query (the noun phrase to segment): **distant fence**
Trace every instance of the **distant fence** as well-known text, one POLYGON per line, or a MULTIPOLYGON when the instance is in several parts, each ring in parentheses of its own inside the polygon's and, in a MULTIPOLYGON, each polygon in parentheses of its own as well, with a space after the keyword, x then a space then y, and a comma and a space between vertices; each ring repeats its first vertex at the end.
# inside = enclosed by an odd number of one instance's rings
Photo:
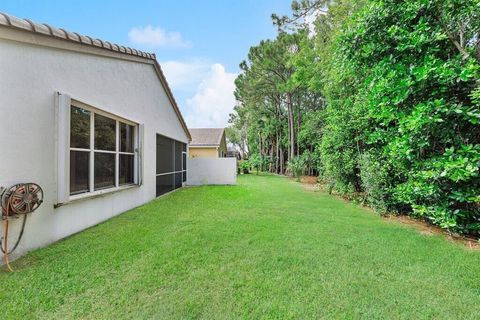
POLYGON ((237 167, 236 158, 187 158, 187 185, 232 185, 236 184, 237 167))

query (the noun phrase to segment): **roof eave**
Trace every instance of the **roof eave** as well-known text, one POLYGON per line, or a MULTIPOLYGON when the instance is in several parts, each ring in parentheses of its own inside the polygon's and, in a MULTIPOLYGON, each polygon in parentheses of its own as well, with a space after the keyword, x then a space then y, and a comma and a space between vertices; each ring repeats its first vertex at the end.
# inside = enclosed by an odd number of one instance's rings
MULTIPOLYGON (((36 34, 72 43, 91 46, 97 48, 115 52, 119 54, 131 57, 146 59, 153 62, 154 69, 179 120, 187 136, 189 142, 192 140, 191 135, 174 97, 167 80, 158 62, 154 53, 149 53, 141 51, 128 47, 93 38, 53 27, 49 25, 37 23, 27 19, 22 19, 0 12, 0 26, 7 27, 12 29, 36 34)), ((135 59, 128 59, 137 62, 135 59)))
POLYGON ((221 145, 221 143, 225 133, 225 128, 222 128, 221 134, 219 138, 218 145, 221 145))
POLYGON ((157 60, 153 58, 155 68, 163 86, 166 93, 176 113, 187 136, 189 143, 192 139, 192 138, 185 121, 177 104, 169 85, 167 80, 162 70, 160 65, 157 60))

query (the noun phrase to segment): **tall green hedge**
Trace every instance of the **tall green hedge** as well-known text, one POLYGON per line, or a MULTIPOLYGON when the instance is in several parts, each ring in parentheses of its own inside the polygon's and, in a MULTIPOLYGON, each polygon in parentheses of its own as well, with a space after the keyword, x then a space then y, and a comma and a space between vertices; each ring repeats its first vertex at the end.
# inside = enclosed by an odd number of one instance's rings
POLYGON ((442 227, 470 233, 480 233, 480 32, 480 0, 414 0, 406 1, 384 0, 370 2, 357 14, 346 22, 335 36, 329 53, 332 57, 325 73, 328 77, 325 90, 328 104, 321 145, 323 173, 332 186, 345 192, 363 191, 383 210, 409 211, 442 227))

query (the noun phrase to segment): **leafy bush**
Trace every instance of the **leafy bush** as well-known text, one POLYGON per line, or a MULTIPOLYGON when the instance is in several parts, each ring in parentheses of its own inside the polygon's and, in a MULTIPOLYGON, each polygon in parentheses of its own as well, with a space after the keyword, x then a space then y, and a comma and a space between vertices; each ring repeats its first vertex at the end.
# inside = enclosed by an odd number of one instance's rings
POLYGON ((359 189, 356 176, 361 178, 360 188, 365 190, 373 206, 384 210, 394 203, 396 210, 411 209, 414 215, 425 217, 437 225, 462 232, 477 233, 480 220, 479 198, 480 190, 480 93, 478 87, 480 79, 480 48, 478 40, 480 32, 480 0, 464 0, 404 1, 373 1, 351 20, 335 39, 327 97, 330 103, 322 144, 322 152, 326 175, 342 188, 359 189))
POLYGON ((240 172, 241 173, 245 174, 249 174, 250 167, 251 167, 249 162, 246 160, 240 160, 238 163, 238 169, 240 172))
POLYGON ((390 178, 388 172, 388 165, 385 163, 386 161, 377 155, 367 152, 362 155, 359 160, 360 176, 363 189, 365 192, 366 199, 369 205, 375 210, 380 213, 385 213, 391 209, 391 195, 392 191, 390 185, 390 178))
POLYGON ((479 232, 480 206, 480 181, 479 177, 480 159, 480 145, 463 145, 457 151, 452 147, 445 150, 445 152, 419 164, 417 168, 411 172, 411 176, 407 181, 396 188, 396 195, 399 200, 412 205, 413 213, 417 216, 424 217, 444 228, 449 228, 464 232, 479 232))
POLYGON ((256 173, 258 176, 259 172, 260 171, 261 171, 266 162, 266 159, 259 154, 258 153, 254 153, 256 154, 251 155, 247 161, 250 167, 252 167, 256 169, 256 173))
POLYGON ((304 164, 304 174, 309 175, 317 175, 321 174, 322 170, 322 165, 320 152, 319 148, 315 148, 313 151, 307 150, 304 151, 300 157, 302 161, 304 164))
POLYGON ((299 180, 300 178, 303 174, 305 169, 305 162, 303 158, 298 156, 297 156, 287 162, 287 170, 291 175, 299 180))

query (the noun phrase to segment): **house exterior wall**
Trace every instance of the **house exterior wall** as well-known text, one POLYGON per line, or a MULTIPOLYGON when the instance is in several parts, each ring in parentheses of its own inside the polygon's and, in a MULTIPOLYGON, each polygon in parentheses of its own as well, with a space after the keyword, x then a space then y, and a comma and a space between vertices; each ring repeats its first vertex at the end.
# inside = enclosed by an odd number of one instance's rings
POLYGON ((190 147, 189 150, 189 156, 192 158, 218 158, 219 156, 218 148, 216 147, 190 147))
MULTIPOLYGON (((44 189, 44 202, 36 212, 29 214, 23 238, 13 258, 35 248, 44 246, 138 206, 155 198, 156 135, 160 134, 188 144, 188 137, 164 90, 152 63, 145 61, 134 62, 105 56, 95 48, 87 48, 80 52, 69 50, 70 44, 62 44, 63 49, 8 40, 5 38, 28 37, 30 42, 49 43, 56 40, 37 35, 0 29, 0 120, 0 149, 2 153, 0 161, 0 186, 8 186, 21 182, 35 182, 44 189), (78 200, 54 209, 57 191, 56 121, 55 103, 58 91, 92 106, 143 125, 142 185, 92 198, 78 200)), ((21 219, 10 222, 10 242, 14 241, 20 229, 21 219)))
POLYGON ((221 140, 218 152, 220 157, 226 157, 227 153, 227 146, 226 142, 225 133, 224 133, 221 140))
POLYGON ((235 158, 189 158, 187 161, 187 185, 232 185, 236 184, 237 169, 236 168, 237 163, 235 158))

